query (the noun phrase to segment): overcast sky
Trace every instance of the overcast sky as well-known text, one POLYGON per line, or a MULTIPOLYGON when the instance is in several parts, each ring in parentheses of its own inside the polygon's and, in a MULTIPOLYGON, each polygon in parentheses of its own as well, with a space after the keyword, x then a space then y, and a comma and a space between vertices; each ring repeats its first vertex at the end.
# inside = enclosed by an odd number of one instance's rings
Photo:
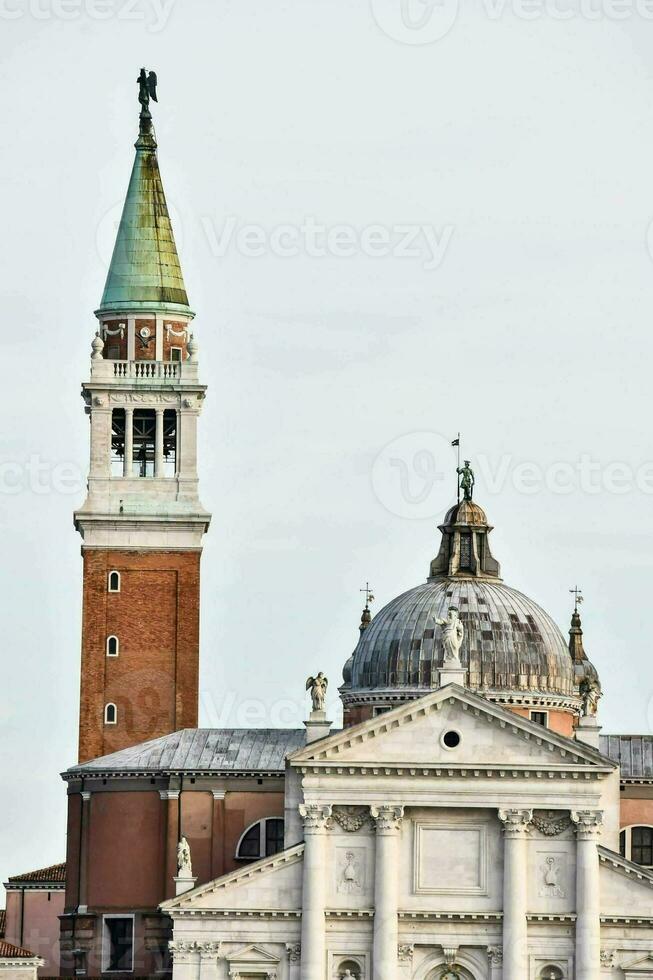
POLYGON ((502 0, 426 6, 419 0, 276 0, 0 0, 3 391, 0 506, 3 562, 0 879, 65 858, 65 787, 57 773, 76 761, 81 603, 80 540, 72 528, 72 510, 82 501, 89 432, 78 387, 87 374, 97 307, 132 161, 138 109, 135 80, 142 64, 159 75, 159 103, 154 109, 160 161, 200 344, 200 370, 209 390, 200 430, 201 496, 214 515, 202 562, 201 725, 299 725, 306 711, 305 677, 322 668, 330 678, 335 723, 342 665, 355 645, 364 581, 373 584, 378 607, 424 579, 440 538, 436 527, 454 491, 452 438, 458 430, 477 471, 477 496, 496 528, 492 540, 506 582, 526 592, 551 613, 567 635, 573 584, 583 586, 586 648, 599 669, 605 692, 600 714, 605 731, 650 732, 653 719, 650 625, 653 462, 651 415, 653 152, 653 11, 643 2, 502 0))

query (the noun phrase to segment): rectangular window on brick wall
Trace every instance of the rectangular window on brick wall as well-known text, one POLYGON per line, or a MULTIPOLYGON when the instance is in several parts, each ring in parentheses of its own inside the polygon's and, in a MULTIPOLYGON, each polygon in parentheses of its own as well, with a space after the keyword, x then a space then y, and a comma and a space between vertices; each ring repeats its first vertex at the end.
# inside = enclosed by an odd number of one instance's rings
POLYGON ((103 956, 103 972, 130 972, 133 968, 134 934, 134 920, 133 916, 106 915, 104 919, 103 956))

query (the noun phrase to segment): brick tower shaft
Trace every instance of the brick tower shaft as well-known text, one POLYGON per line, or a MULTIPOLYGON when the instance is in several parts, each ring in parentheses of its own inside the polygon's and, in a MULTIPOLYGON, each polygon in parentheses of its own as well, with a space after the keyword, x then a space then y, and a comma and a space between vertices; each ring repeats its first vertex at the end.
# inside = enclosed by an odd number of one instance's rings
POLYGON ((142 107, 133 169, 101 305, 96 312, 100 327, 93 341, 90 376, 82 391, 90 421, 90 461, 87 499, 75 515, 75 525, 83 540, 83 606, 79 745, 80 762, 186 727, 198 727, 200 563, 202 540, 211 519, 199 501, 196 450, 196 427, 206 389, 198 382, 197 344, 189 328, 194 315, 189 307, 158 166, 157 147, 148 106, 142 107))

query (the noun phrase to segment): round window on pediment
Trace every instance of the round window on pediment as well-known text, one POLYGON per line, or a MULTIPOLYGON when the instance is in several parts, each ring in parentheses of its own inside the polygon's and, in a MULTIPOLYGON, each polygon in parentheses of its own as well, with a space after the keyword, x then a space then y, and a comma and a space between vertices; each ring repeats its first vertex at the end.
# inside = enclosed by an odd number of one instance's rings
POLYGON ((458 748, 462 740, 462 735, 458 730, 452 729, 447 729, 442 735, 440 740, 443 747, 450 750, 458 748))

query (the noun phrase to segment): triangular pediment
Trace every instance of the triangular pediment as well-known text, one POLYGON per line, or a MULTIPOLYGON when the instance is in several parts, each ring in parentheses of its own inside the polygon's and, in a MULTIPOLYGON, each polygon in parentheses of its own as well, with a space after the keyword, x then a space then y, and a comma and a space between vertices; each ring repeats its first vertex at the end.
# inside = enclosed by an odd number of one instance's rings
POLYGON ((653 967, 653 953, 639 954, 625 962, 620 964, 620 969, 629 972, 629 974, 641 972, 648 977, 653 967))
POLYGON ((259 965, 268 965, 277 964, 281 961, 275 956, 256 944, 251 944, 226 957, 230 965, 241 965, 245 962, 248 966, 259 965))
POLYGON ((415 768, 430 767, 483 769, 515 766, 565 770, 594 768, 610 772, 616 765, 591 747, 542 727, 457 685, 448 685, 421 698, 403 705, 367 721, 310 744, 290 756, 291 765, 299 767, 318 768, 373 766, 415 768), (445 736, 451 732, 458 735, 460 741, 453 747, 447 745, 445 736))
POLYGON ((282 911, 293 912, 301 908, 301 878, 304 847, 302 843, 222 876, 161 904, 160 908, 168 913, 183 915, 212 910, 277 908, 282 911))

